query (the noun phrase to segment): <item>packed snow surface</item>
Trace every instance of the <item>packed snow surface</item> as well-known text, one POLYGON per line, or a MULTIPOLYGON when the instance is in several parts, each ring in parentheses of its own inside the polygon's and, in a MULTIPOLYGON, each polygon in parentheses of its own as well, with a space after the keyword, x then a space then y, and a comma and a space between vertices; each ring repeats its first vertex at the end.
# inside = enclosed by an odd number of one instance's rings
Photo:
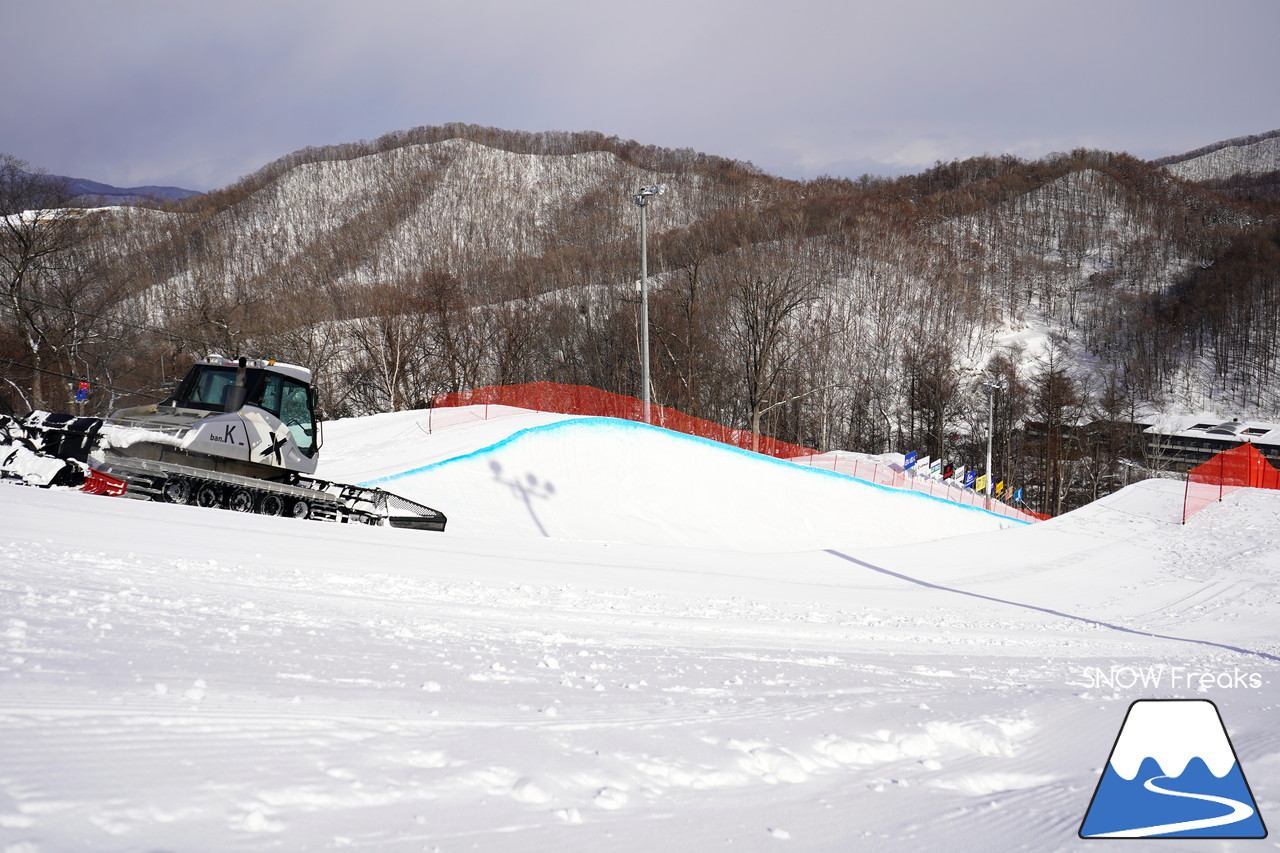
POLYGON ((1280 494, 1243 489, 1181 524, 1181 483, 1145 481, 1060 519, 1028 526, 651 431, 513 410, 436 410, 326 424, 323 476, 380 484, 449 514, 446 533, 320 524, 0 484, 0 851, 589 850, 1064 850, 1082 843, 1075 836, 1130 703, 1143 698, 1210 698, 1217 705, 1264 819, 1279 813, 1280 494))

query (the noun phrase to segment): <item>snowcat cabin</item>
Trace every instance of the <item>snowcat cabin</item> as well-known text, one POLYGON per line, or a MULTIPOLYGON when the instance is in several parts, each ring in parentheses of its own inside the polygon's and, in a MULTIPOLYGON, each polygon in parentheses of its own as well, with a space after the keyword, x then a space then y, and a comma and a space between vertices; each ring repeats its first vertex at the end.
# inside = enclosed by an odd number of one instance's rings
POLYGON ((229 361, 212 357, 194 365, 174 393, 163 405, 210 412, 236 412, 249 405, 272 413, 286 425, 300 452, 312 458, 318 449, 315 409, 315 394, 310 382, 310 372, 303 368, 260 360, 229 361))

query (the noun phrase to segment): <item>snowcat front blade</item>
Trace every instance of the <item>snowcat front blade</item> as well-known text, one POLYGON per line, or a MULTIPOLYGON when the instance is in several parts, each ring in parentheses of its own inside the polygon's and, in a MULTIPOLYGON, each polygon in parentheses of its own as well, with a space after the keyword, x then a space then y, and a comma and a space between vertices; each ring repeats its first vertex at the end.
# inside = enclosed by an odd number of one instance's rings
POLYGON ((436 517, 412 516, 389 516, 387 520, 390 527, 409 529, 443 532, 445 528, 447 519, 441 514, 437 513, 436 517))
POLYGON ((372 523, 385 523, 390 526, 399 528, 443 532, 448 519, 442 512, 417 502, 381 489, 362 486, 330 484, 341 492, 343 502, 355 513, 365 516, 372 523))
POLYGON ((377 490, 380 494, 381 502, 387 517, 387 523, 392 527, 443 532, 447 522, 446 516, 439 511, 425 505, 393 493, 377 490))

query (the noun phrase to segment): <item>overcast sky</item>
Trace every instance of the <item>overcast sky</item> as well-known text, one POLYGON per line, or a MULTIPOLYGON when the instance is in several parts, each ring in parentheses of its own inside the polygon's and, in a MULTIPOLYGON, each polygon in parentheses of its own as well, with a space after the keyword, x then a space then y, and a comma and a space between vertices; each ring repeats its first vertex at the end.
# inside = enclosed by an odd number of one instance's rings
POLYGON ((1007 152, 1028 158, 1084 146, 1152 157, 1183 152, 1216 141, 1280 128, 1280 0, 652 0, 630 3, 587 0, 0 0, 7 85, 0 99, 0 149, 50 172, 126 186, 156 183, 205 190, 223 186, 298 148, 375 138, 392 130, 458 121, 517 130, 585 130, 750 161, 770 173, 791 177, 913 173, 939 160, 1007 152))

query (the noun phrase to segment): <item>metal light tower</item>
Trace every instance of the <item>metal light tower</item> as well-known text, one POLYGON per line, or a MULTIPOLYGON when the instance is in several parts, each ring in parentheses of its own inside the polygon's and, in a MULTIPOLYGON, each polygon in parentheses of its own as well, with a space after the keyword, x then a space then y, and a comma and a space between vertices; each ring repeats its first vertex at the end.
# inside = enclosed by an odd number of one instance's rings
POLYGON ((992 464, 994 421, 994 400, 997 392, 1002 389, 1002 384, 998 381, 987 380, 983 385, 988 397, 988 435, 986 457, 985 493, 988 499, 992 498, 993 490, 992 464))
POLYGON ((666 190, 665 184, 643 186, 633 199, 640 210, 641 292, 641 361, 642 383, 642 418, 644 423, 650 423, 650 384, 649 351, 648 288, 647 261, 647 239, 646 202, 649 197, 663 194, 666 190))

